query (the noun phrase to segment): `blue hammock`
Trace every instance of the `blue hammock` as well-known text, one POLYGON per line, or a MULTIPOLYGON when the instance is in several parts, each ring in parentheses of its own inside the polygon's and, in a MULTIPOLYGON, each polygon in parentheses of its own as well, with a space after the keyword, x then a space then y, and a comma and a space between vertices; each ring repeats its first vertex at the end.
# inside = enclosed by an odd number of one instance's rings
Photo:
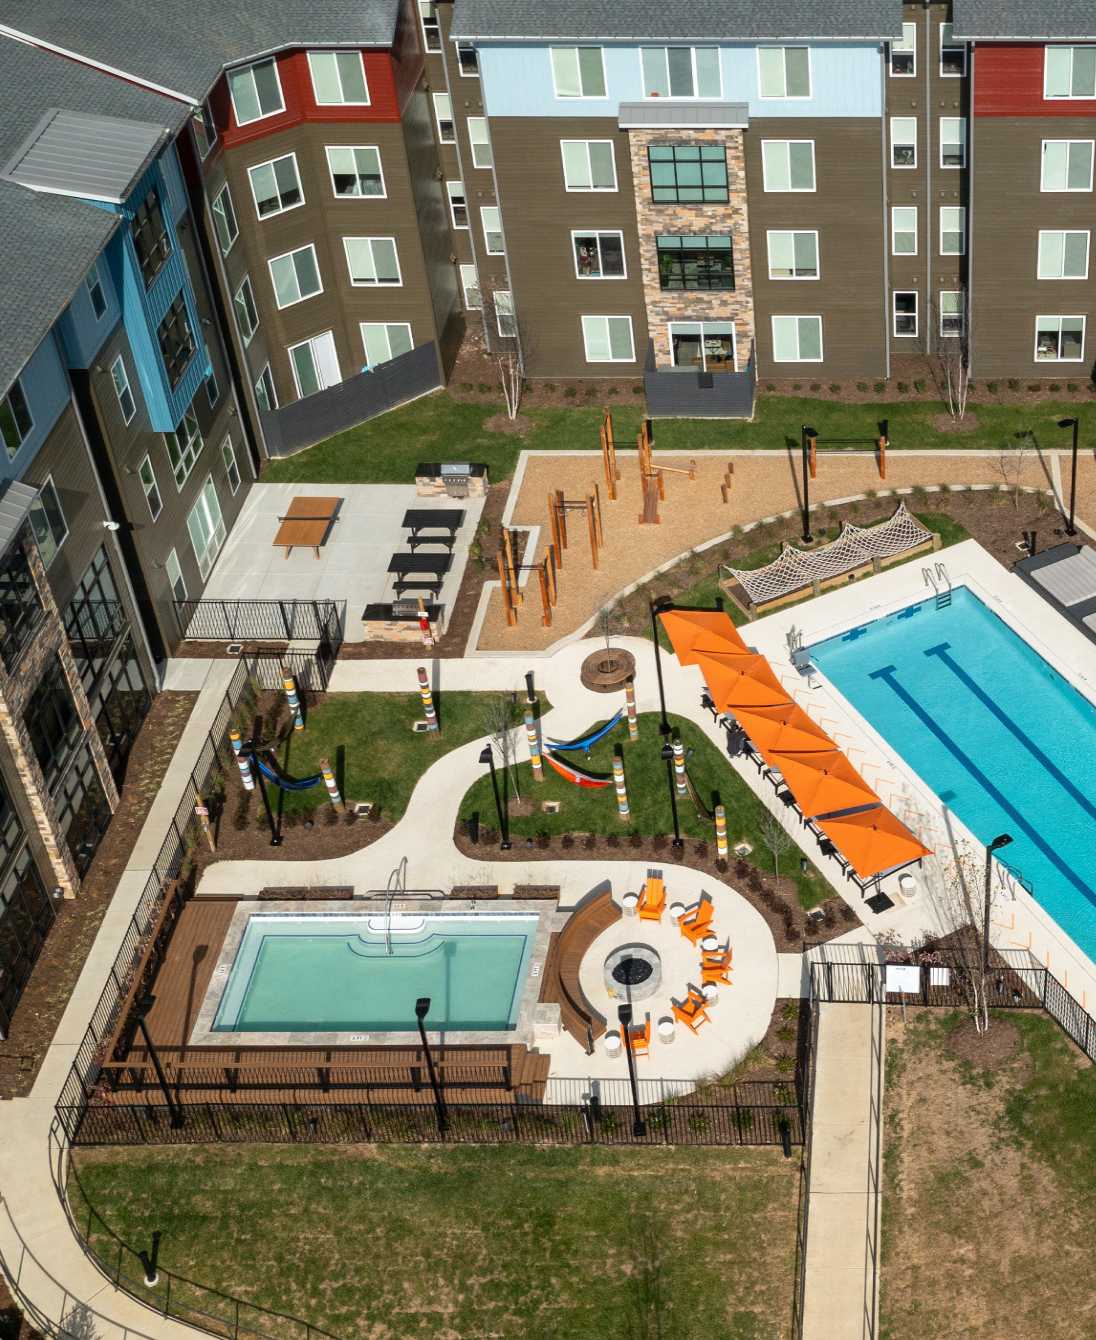
POLYGON ((568 742, 561 742, 550 738, 547 742, 548 746, 555 751, 567 751, 582 750, 588 753, 591 747, 612 730, 623 719, 624 709, 620 709, 608 722, 599 729, 587 735, 568 742))
POLYGON ((268 764, 256 753, 252 753, 251 758, 263 775, 282 789, 289 791, 302 791, 310 788, 323 781, 323 774, 319 773, 309 777, 296 779, 290 778, 274 769, 268 764))

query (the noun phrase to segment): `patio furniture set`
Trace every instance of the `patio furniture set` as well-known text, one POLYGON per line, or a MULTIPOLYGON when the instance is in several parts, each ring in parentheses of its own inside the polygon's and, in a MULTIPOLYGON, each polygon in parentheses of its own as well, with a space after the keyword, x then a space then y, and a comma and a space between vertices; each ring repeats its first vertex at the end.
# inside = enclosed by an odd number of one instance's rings
POLYGON ((403 519, 403 529, 408 532, 408 552, 393 554, 386 571, 395 577, 395 595, 398 600, 407 589, 426 590, 437 600, 445 576, 452 566, 452 552, 464 514, 462 509, 439 509, 413 508, 406 512, 403 519), (445 553, 429 552, 419 553, 420 546, 444 546, 445 553))

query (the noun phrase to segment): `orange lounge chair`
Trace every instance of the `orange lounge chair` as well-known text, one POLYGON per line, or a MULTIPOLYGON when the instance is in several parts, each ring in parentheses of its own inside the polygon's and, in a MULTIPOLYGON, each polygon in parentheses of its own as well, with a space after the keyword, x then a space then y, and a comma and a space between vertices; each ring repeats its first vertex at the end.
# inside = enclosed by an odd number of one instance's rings
POLYGON ((727 945, 710 951, 706 950, 702 951, 701 960, 702 968, 710 968, 714 967, 725 968, 730 968, 734 952, 727 945))
POLYGON ((679 1002, 671 998, 671 1004, 673 1015, 696 1033, 700 1024, 710 1022, 710 1017, 707 1013, 705 1000, 701 994, 691 988, 685 1002, 679 1002))
POLYGON ((626 1044, 631 1050, 634 1056, 645 1056, 649 1054, 649 1049, 651 1033, 651 1023, 649 1013, 643 1026, 636 1025, 629 1027, 626 1031, 626 1044))
POLYGON ((702 964, 701 971, 702 985, 711 984, 715 985, 722 984, 731 985, 732 981, 728 965, 711 964, 702 964))
POLYGON ((655 875, 649 875, 644 885, 638 905, 638 912, 640 920, 660 921, 665 908, 666 892, 663 877, 655 875))
POLYGON ((711 933, 710 926, 714 916, 714 908, 709 897, 703 896, 693 908, 687 910, 679 922, 681 933, 694 945, 702 938, 711 933))

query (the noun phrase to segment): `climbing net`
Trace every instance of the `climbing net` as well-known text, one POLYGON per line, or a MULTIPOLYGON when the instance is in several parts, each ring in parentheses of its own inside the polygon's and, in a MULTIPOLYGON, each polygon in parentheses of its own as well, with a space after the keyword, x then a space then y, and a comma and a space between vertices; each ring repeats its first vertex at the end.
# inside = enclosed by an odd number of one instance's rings
POLYGON ((755 570, 743 570, 724 565, 724 569, 744 591, 753 605, 761 604, 793 593, 817 581, 824 582, 862 566, 873 558, 888 558, 918 547, 932 539, 932 533, 909 512, 901 501, 890 518, 871 527, 861 527, 846 522, 836 540, 816 550, 802 550, 787 543, 778 558, 771 563, 755 570))

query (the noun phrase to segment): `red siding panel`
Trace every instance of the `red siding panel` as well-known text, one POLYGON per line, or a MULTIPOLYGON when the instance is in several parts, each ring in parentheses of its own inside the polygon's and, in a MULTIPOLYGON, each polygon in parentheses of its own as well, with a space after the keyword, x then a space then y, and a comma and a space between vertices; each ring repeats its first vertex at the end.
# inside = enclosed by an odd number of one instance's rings
POLYGON ((1044 100, 1044 44, 977 44, 974 53, 974 92, 973 115, 978 116, 1021 117, 1096 117, 1096 100, 1044 100))

